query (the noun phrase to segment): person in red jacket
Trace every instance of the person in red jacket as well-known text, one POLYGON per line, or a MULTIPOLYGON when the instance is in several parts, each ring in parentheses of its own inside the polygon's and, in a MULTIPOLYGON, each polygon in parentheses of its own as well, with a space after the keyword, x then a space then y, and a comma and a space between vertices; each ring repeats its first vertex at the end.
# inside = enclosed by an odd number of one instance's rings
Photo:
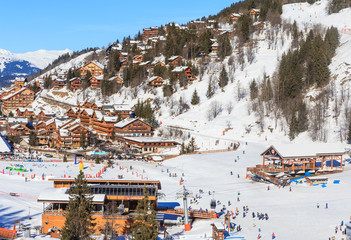
POLYGON ((275 239, 275 235, 273 231, 272 235, 272 239, 275 239))

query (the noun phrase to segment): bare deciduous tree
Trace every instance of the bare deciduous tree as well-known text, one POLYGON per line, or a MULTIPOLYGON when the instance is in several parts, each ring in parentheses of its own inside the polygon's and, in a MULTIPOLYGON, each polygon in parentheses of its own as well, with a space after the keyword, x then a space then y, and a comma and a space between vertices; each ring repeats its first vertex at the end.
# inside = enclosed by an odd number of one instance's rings
POLYGON ((223 109, 221 103, 220 103, 217 101, 213 101, 210 105, 207 113, 207 117, 209 121, 210 121, 217 117, 223 109))

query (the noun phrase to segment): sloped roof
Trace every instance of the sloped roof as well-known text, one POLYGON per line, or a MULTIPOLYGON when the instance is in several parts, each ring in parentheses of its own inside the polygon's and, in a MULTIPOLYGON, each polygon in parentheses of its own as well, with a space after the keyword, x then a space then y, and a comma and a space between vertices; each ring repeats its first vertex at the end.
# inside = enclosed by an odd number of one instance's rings
POLYGON ((137 120, 139 119, 133 118, 127 118, 115 124, 114 127, 118 128, 122 128, 130 124, 131 123, 132 123, 137 120))
POLYGON ((33 91, 27 88, 21 88, 21 89, 13 93, 8 95, 1 99, 6 100, 22 92, 27 89, 31 91, 33 91))
POLYGON ((168 61, 172 61, 178 58, 179 57, 181 56, 173 56, 169 58, 168 57, 168 61))
POLYGON ((171 71, 174 72, 182 72, 189 68, 188 66, 179 66, 175 68, 171 71))
POLYGON ((0 153, 11 153, 12 151, 11 152, 11 147, 4 137, 0 134, 0 153))
POLYGON ((276 144, 271 146, 262 153, 261 155, 265 155, 263 154, 272 147, 276 150, 279 155, 284 158, 311 157, 316 157, 317 155, 338 154, 343 154, 347 151, 344 149, 348 147, 344 144, 326 143, 313 143, 311 144, 276 144))

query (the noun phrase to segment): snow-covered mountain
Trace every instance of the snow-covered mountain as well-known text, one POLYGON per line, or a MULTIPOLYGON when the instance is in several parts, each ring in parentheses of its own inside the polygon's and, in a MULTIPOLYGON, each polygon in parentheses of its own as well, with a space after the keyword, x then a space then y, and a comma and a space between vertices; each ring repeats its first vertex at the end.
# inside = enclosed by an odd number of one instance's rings
MULTIPOLYGON (((274 139, 278 138, 283 142, 289 142, 289 120, 283 117, 281 111, 275 107, 273 101, 262 104, 252 101, 250 97, 250 83, 254 80, 261 87, 265 76, 272 77, 276 71, 279 65, 282 54, 288 52, 291 47, 292 39, 291 31, 281 25, 273 27, 267 21, 263 30, 254 32, 251 37, 255 44, 252 50, 244 46, 242 50, 243 58, 240 63, 238 47, 235 37, 231 39, 233 51, 223 62, 211 61, 204 67, 202 76, 186 87, 177 86, 171 97, 164 97, 162 88, 152 89, 147 87, 147 78, 140 86, 133 89, 124 87, 117 93, 109 97, 103 97, 99 89, 79 90, 73 93, 68 90, 67 97, 63 99, 60 95, 55 96, 54 91, 44 92, 49 96, 73 104, 87 100, 92 101, 108 101, 112 103, 127 103, 133 106, 139 99, 143 101, 152 101, 153 106, 157 108, 156 117, 162 124, 160 129, 164 134, 175 129, 182 129, 185 134, 182 136, 194 136, 197 144, 201 149, 213 148, 217 139, 246 139, 255 140, 274 139), (222 89, 216 85, 214 95, 208 99, 206 95, 210 81, 218 79, 223 65, 228 73, 229 83, 222 89), (201 102, 197 105, 190 105, 192 95, 196 89, 201 102), (219 110, 215 117, 210 117, 215 105, 219 110), (182 109, 179 104, 181 101, 190 107, 186 109, 182 109), (248 52, 252 53, 251 60, 248 59, 248 52)), ((349 123, 349 115, 351 103, 350 93, 351 85, 350 77, 351 49, 351 9, 345 9, 336 14, 328 15, 326 8, 328 1, 324 0, 312 4, 304 3, 288 4, 283 6, 282 20, 292 23, 296 21, 300 31, 305 33, 318 26, 324 28, 334 25, 339 31, 340 37, 340 45, 335 54, 329 67, 331 74, 330 83, 323 88, 316 88, 306 89, 305 102, 310 111, 309 118, 309 130, 299 135, 294 141, 311 141, 314 137, 316 141, 341 142, 345 141, 346 134, 349 123), (328 101, 323 104, 323 123, 317 126, 312 125, 319 122, 315 117, 321 103, 316 100, 324 90, 331 94, 327 95, 328 101)), ((73 66, 80 67, 83 55, 57 67, 57 69, 66 69, 73 66)), ((32 107, 50 107, 38 97, 32 107)), ((52 107, 59 111, 57 106, 52 107)), ((188 140, 184 138, 180 140, 188 140)))
POLYGON ((67 49, 58 51, 54 50, 53 51, 43 50, 39 50, 34 52, 20 53, 19 54, 10 52, 9 50, 0 49, 0 86, 6 85, 9 80, 13 79, 18 76, 26 76, 31 75, 42 69, 43 69, 60 56, 71 51, 67 49))

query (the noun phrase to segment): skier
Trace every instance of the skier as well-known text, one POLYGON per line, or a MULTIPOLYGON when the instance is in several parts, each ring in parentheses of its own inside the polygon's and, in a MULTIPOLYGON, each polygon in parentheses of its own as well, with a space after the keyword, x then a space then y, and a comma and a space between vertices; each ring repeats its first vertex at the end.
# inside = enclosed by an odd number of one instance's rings
POLYGON ((261 235, 259 233, 257 239, 261 239, 261 235))
POLYGON ((291 191, 291 186, 289 189, 290 193, 291 191))
POLYGON ((317 203, 317 208, 319 208, 319 203, 317 203))
POLYGON ((270 190, 270 186, 268 186, 267 188, 268 192, 270 190))
POLYGON ((238 173, 237 177, 240 178, 240 175, 238 173))
POLYGON ((275 235, 273 231, 272 235, 272 239, 275 239, 275 235))
POLYGON ((326 209, 328 209, 328 203, 326 203, 326 209))

